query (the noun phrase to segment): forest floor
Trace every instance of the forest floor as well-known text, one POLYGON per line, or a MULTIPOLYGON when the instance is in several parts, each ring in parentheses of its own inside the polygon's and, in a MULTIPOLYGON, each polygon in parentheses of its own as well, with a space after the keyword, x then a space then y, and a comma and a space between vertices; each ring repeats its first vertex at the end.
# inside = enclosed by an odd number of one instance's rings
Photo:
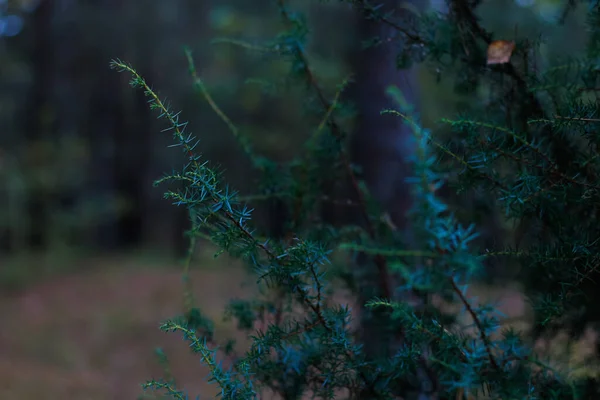
MULTIPOLYGON (((80 400, 158 398, 149 394, 143 395, 140 384, 153 377, 158 378, 164 375, 153 352, 156 347, 162 347, 170 360, 173 374, 181 387, 188 389, 192 399, 198 394, 203 398, 212 398, 218 389, 206 383, 206 371, 178 334, 165 334, 158 329, 159 322, 181 313, 182 289, 180 269, 173 265, 161 268, 145 265, 134 257, 111 258, 85 261, 85 270, 38 282, 18 292, 0 295, 0 315, 2 319, 0 334, 0 399, 34 400, 75 399, 80 400)), ((254 283, 245 274, 239 265, 208 257, 192 275, 196 300, 206 314, 215 319, 216 337, 236 337, 243 343, 248 341, 229 324, 220 322, 223 309, 229 298, 248 296, 252 286, 242 287, 243 282, 254 283)), ((526 304, 518 291, 511 288, 486 288, 473 289, 481 300, 501 300, 500 308, 507 317, 518 319, 528 314, 526 304)), ((523 328, 527 325, 519 322, 516 328, 523 328)))
MULTIPOLYGON (((136 399, 143 393, 140 384, 151 378, 159 378, 164 375, 154 353, 155 348, 162 347, 172 363, 172 371, 180 385, 190 390, 190 394, 202 393, 201 398, 212 398, 217 389, 205 383, 206 372, 178 334, 167 334, 158 329, 160 322, 181 314, 182 306, 181 268, 174 263, 159 269, 155 265, 145 266, 135 257, 85 260, 85 271, 73 272, 37 283, 17 292, 0 296, 0 314, 2 321, 0 332, 0 398, 25 400, 34 399, 55 400, 136 399)), ((217 270, 214 260, 192 274, 197 302, 208 316, 215 319, 216 335, 232 337, 237 333, 231 324, 219 323, 221 314, 228 299, 250 293, 241 287, 245 275, 239 265, 221 265, 217 270)), ((155 398, 149 395, 141 398, 155 398)))

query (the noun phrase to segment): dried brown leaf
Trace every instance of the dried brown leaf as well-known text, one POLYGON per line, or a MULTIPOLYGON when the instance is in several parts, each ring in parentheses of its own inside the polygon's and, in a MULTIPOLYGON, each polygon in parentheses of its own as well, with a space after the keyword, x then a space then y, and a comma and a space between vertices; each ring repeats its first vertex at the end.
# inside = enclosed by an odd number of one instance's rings
POLYGON ((512 41, 499 40, 491 42, 489 46, 487 52, 487 65, 496 64, 501 64, 509 62, 512 54, 515 48, 515 43, 512 41))

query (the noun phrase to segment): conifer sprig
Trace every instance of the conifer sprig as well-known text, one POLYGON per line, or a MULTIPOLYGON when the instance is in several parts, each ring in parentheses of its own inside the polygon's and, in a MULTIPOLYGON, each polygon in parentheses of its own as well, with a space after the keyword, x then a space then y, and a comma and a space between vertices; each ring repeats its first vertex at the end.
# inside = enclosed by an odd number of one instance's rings
MULTIPOLYGON (((338 123, 339 92, 330 101, 319 83, 305 46, 309 31, 303 17, 291 11, 285 0, 276 0, 286 30, 265 47, 237 40, 221 40, 254 51, 264 51, 290 59, 291 74, 305 82, 309 98, 319 104, 318 124, 301 157, 281 166, 255 155, 251 145, 212 98, 194 68, 189 50, 185 55, 196 88, 231 131, 268 182, 257 195, 242 197, 223 184, 220 174, 196 153, 198 141, 185 131, 186 125, 130 65, 117 60, 111 66, 132 76, 131 86, 141 89, 172 132, 176 147, 182 148, 188 160, 183 169, 155 182, 180 182, 184 189, 166 192, 167 198, 190 211, 193 238, 209 238, 223 251, 242 259, 254 269, 262 295, 251 300, 234 300, 226 311, 252 339, 249 350, 232 358, 229 371, 217 361, 212 325, 193 304, 189 280, 183 316, 163 323, 162 330, 179 332, 210 371, 210 380, 218 385, 221 397, 232 399, 258 399, 267 387, 283 398, 302 398, 308 395, 325 398, 418 399, 581 399, 598 397, 597 380, 573 378, 567 368, 549 367, 529 344, 547 328, 577 330, 590 321, 600 321, 600 315, 586 296, 597 295, 594 280, 600 276, 600 231, 597 227, 600 163, 596 153, 600 143, 595 132, 597 103, 582 100, 582 93, 594 92, 600 73, 597 60, 600 43, 593 33, 586 56, 541 72, 522 68, 519 63, 485 67, 483 52, 494 38, 476 17, 477 2, 451 0, 449 15, 418 13, 402 20, 363 0, 345 0, 365 12, 365 16, 398 29, 404 50, 420 49, 414 57, 447 69, 446 55, 462 69, 460 77, 474 93, 479 82, 509 77, 514 98, 496 93, 489 111, 476 106, 458 117, 443 120, 454 133, 450 141, 421 127, 415 116, 388 109, 411 126, 417 145, 413 160, 414 174, 411 180, 414 202, 410 245, 398 242, 384 222, 378 225, 371 199, 350 164, 345 145, 346 134, 338 123), (329 247, 372 255, 379 270, 383 297, 369 300, 368 307, 387 309, 396 344, 391 358, 369 360, 358 343, 347 304, 335 305, 329 247), (521 276, 535 311, 534 336, 503 328, 504 319, 493 304, 481 304, 467 292, 482 270, 482 264, 492 258, 522 262, 521 276), (497 201, 508 218, 519 222, 515 245, 476 251, 477 230, 473 224, 463 224, 439 189, 455 184, 463 193, 484 192, 492 210, 497 201), (286 238, 279 240, 265 240, 249 222, 253 211, 242 203, 276 197, 293 210, 286 238), (316 204, 322 200, 355 206, 367 222, 364 231, 354 226, 333 227, 313 219, 316 204), (340 171, 351 180, 358 201, 332 198, 319 192, 325 182, 340 171), (433 298, 461 307, 459 316, 436 303, 433 298), (402 278, 395 288, 389 276, 396 273, 402 278), (449 35, 436 37, 438 27, 449 35), (394 297, 397 292, 419 295, 394 297)), ((167 379, 150 381, 144 386, 165 392, 174 399, 188 398, 167 371, 167 379)), ((598 5, 589 7, 591 30, 597 29, 600 12, 598 5)), ((188 277, 194 241, 183 274, 188 277)), ((350 288, 359 278, 344 274, 350 288)), ((515 55, 526 58, 528 50, 515 55)))
MULTIPOLYGON (((169 124, 177 145, 183 148, 191 161, 180 173, 175 173, 158 180, 157 184, 169 181, 182 181, 185 186, 184 192, 168 192, 166 197, 174 200, 175 204, 187 206, 195 217, 194 223, 211 226, 217 230, 210 239, 233 255, 240 255, 255 266, 258 272, 259 282, 269 280, 275 281, 280 285, 285 284, 311 316, 303 324, 296 324, 290 331, 276 330, 271 326, 263 338, 256 337, 257 342, 236 367, 264 361, 262 353, 272 346, 280 347, 283 340, 292 340, 300 334, 314 333, 316 325, 325 331, 326 344, 331 340, 333 354, 324 356, 345 359, 347 364, 356 365, 357 378, 361 380, 364 387, 377 398, 379 390, 374 387, 371 379, 361 365, 360 347, 353 345, 348 332, 340 329, 340 322, 348 319, 349 309, 340 314, 325 304, 323 289, 326 281, 319 266, 328 262, 327 251, 318 244, 297 239, 293 245, 278 251, 269 247, 266 242, 256 240, 251 229, 246 224, 250 218, 251 210, 238 206, 236 194, 227 188, 221 189, 219 177, 195 151, 197 142, 191 134, 184 135, 184 129, 187 124, 179 122, 179 113, 172 112, 132 66, 120 61, 113 61, 110 67, 132 74, 131 87, 142 89, 149 99, 150 107, 159 111, 159 118, 165 119, 169 124), (256 250, 261 251, 267 258, 261 259, 256 250)), ((186 322, 168 321, 160 327, 164 330, 183 333, 184 339, 191 342, 191 349, 201 355, 202 360, 210 369, 211 379, 219 385, 223 398, 254 398, 255 393, 250 382, 245 377, 239 378, 223 370, 214 359, 214 350, 207 348, 206 341, 197 337, 195 329, 187 327, 186 322)), ((176 398, 182 394, 169 383, 152 381, 145 386, 149 388, 162 388, 176 398)))

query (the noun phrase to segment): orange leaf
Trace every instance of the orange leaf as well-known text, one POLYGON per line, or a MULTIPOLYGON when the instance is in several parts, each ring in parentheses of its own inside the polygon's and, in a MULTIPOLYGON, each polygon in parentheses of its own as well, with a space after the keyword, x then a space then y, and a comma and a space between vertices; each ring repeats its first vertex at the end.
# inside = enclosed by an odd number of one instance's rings
POLYGON ((512 41, 499 40, 491 42, 489 46, 487 52, 487 64, 501 64, 509 62, 512 53, 515 48, 515 43, 512 41))

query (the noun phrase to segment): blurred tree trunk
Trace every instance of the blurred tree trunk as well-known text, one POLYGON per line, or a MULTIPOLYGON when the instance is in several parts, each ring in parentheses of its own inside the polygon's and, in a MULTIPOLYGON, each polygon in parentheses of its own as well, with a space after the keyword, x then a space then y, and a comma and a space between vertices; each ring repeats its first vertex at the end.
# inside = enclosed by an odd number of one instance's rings
POLYGON ((98 62, 98 66, 89 67, 95 71, 97 79, 92 87, 88 119, 90 124, 87 128, 91 152, 89 185, 84 193, 88 201, 102 211, 103 217, 92 232, 92 242, 95 246, 105 250, 113 250, 125 244, 130 244, 139 238, 139 227, 135 227, 139 222, 136 216, 139 208, 135 201, 136 192, 139 188, 134 179, 130 179, 131 175, 141 173, 137 169, 139 156, 144 150, 136 141, 139 130, 125 130, 125 123, 127 116, 123 115, 124 110, 118 78, 106 67, 106 63, 98 62), (120 214, 116 206, 121 202, 129 206, 120 214), (102 210, 103 204, 107 204, 109 208, 102 210), (100 66, 104 66, 103 71, 98 70, 100 66))
MULTIPOLYGON (((116 137, 117 159, 116 173, 117 191, 124 200, 124 212, 121 212, 118 221, 119 241, 125 248, 137 246, 145 242, 144 222, 153 215, 148 215, 145 205, 148 187, 153 188, 145 178, 151 162, 152 147, 151 142, 146 136, 153 132, 152 117, 145 96, 138 91, 131 91, 123 95, 130 100, 125 108, 128 116, 123 134, 116 137)), ((121 93, 128 88, 120 82, 121 93)), ((141 73, 151 81, 152 76, 144 74, 142 69, 141 73)))
MULTIPOLYGON (((50 95, 53 84, 52 69, 54 54, 54 45, 51 34, 52 28, 53 7, 51 2, 42 2, 36 10, 32 19, 32 41, 31 54, 33 78, 29 99, 29 103, 24 112, 23 119, 25 146, 28 149, 45 140, 49 140, 52 136, 54 129, 44 117, 51 101, 50 95)), ((43 248, 46 243, 45 230, 47 225, 49 212, 45 198, 45 194, 40 185, 35 185, 29 193, 29 198, 27 202, 27 212, 28 224, 27 228, 28 244, 35 249, 43 248)), ((29 161, 28 166, 34 166, 39 161, 34 154, 29 161)))
MULTIPOLYGON (((358 30, 360 41, 371 41, 376 38, 381 40, 380 44, 355 53, 355 83, 351 92, 358 109, 358 123, 353 142, 354 162, 361 167, 362 174, 371 194, 389 216, 393 224, 399 231, 408 233, 407 214, 411 205, 410 186, 404 181, 411 173, 407 158, 415 151, 412 144, 412 131, 401 119, 395 116, 380 114, 380 110, 399 107, 386 93, 386 89, 392 85, 400 89, 408 103, 416 107, 418 102, 416 91, 416 72, 412 70, 398 70, 396 59, 398 52, 398 31, 378 21, 367 19, 362 15, 358 15, 358 30)), ((366 354, 371 358, 386 357, 392 349, 389 346, 398 332, 388 332, 389 317, 378 311, 374 312, 363 307, 361 315, 363 340, 366 354)), ((387 297, 382 288, 378 270, 373 262, 373 257, 359 254, 358 259, 358 280, 362 285, 359 289, 359 302, 361 306, 374 297, 387 297)), ((379 1, 383 7, 380 11, 384 13, 395 9, 394 18, 399 17, 400 12, 409 12, 399 6, 400 1, 394 0, 379 1)), ((389 282, 390 288, 395 289, 393 282, 389 282)))

